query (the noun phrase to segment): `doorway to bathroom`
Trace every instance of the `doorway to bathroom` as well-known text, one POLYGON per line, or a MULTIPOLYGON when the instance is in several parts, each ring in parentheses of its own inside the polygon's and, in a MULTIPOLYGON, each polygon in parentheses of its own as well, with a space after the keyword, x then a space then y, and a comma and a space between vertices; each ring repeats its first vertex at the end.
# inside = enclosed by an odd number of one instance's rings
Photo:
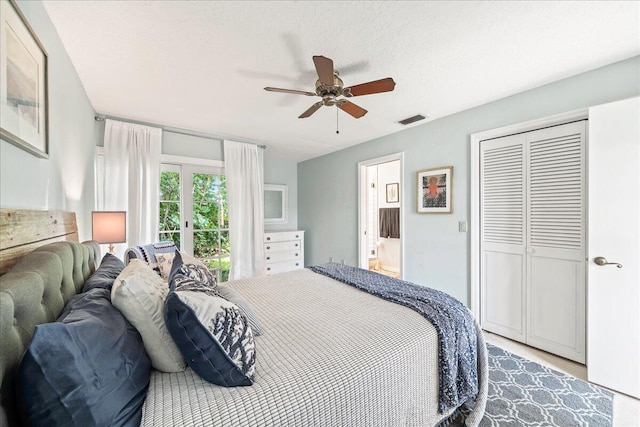
POLYGON ((402 278, 403 208, 403 153, 398 153, 358 163, 359 171, 359 267, 397 278, 402 278))

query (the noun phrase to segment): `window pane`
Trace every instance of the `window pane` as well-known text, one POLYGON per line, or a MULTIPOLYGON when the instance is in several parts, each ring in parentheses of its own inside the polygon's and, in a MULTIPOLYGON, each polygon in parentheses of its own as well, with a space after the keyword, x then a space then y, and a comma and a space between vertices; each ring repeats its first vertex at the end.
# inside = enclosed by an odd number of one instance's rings
POLYGON ((218 248, 218 231, 194 231, 194 257, 205 260, 211 259, 217 255, 219 251, 218 248))
POLYGON ((228 281, 230 266, 230 260, 229 256, 223 257, 221 256, 207 261, 206 264, 211 269, 215 268, 219 268, 221 270, 219 275, 221 283, 228 281))
POLYGON ((162 171, 160 178, 160 200, 165 201, 180 201, 180 173, 167 171, 162 171))
POLYGON ((220 228, 227 229, 229 228, 228 207, 227 203, 226 198, 225 199, 221 201, 219 209, 219 220, 220 228))
POLYGON ((181 208, 180 201, 180 183, 181 175, 179 171, 162 170, 160 174, 159 215, 158 221, 159 235, 158 241, 173 241, 178 248, 181 248, 181 223, 180 212, 181 208))
POLYGON ((161 201, 159 207, 159 231, 180 231, 180 202, 169 202, 161 201))
POLYGON ((220 280, 227 281, 230 266, 229 251, 228 222, 228 211, 226 201, 226 179, 224 175, 220 175, 201 173, 194 173, 192 193, 193 201, 193 242, 194 256, 200 259, 211 268, 217 268, 221 269, 220 280))
POLYGON ((218 228, 218 206, 217 202, 209 202, 201 201, 199 202, 194 202, 193 208, 194 220, 194 230, 212 230, 218 228))
POLYGON ((194 201, 213 201, 218 199, 219 195, 219 179, 217 175, 195 173, 197 174, 193 174, 193 195, 194 201))
POLYGON ((220 174, 219 179, 219 192, 220 210, 219 214, 220 228, 228 229, 229 225, 228 224, 228 212, 227 199, 226 180, 226 176, 220 174))
POLYGON ((223 256, 228 256, 230 253, 229 235, 229 231, 220 231, 219 235, 220 241, 220 254, 223 256))
POLYGON ((181 248, 181 244, 180 233, 178 232, 160 232, 159 235, 159 241, 173 241, 177 248, 181 248))

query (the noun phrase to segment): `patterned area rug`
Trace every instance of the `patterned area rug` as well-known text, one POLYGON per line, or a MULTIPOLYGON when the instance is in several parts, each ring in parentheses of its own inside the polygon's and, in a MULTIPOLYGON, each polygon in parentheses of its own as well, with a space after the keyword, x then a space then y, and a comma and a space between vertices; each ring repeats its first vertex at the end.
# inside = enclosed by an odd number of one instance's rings
POLYGON ((571 426, 608 427, 612 426, 613 394, 606 390, 565 374, 558 372, 489 344, 487 344, 489 352, 489 388, 486 412, 480 424, 481 427, 526 426, 562 427, 571 426))

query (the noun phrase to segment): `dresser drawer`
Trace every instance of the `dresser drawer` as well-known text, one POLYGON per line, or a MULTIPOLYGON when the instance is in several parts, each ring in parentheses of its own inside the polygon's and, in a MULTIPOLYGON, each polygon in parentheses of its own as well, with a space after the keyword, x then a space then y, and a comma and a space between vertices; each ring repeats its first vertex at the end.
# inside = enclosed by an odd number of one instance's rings
POLYGON ((290 241, 271 243, 265 243, 264 247, 265 251, 265 254, 288 251, 293 251, 300 250, 301 246, 301 242, 299 240, 295 241, 290 241))
POLYGON ((265 232, 264 237, 264 242, 265 262, 268 275, 290 271, 304 268, 305 263, 304 252, 304 230, 293 230, 291 231, 279 231, 265 232))
POLYGON ((267 275, 270 275, 279 273, 286 272, 303 268, 303 262, 299 260, 292 261, 278 262, 266 265, 267 275))
POLYGON ((301 258, 301 251, 283 251, 281 252, 276 252, 272 253, 268 252, 266 254, 266 261, 267 265, 271 263, 281 262, 285 261, 300 260, 301 258))
POLYGON ((299 231, 292 231, 290 232, 285 232, 265 233, 264 238, 265 243, 280 242, 284 241, 299 240, 303 237, 303 233, 299 231))

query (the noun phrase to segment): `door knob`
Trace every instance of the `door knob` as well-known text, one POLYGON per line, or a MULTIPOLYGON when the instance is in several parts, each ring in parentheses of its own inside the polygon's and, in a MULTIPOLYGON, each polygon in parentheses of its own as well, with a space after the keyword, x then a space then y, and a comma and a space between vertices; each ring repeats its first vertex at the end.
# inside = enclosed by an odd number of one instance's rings
POLYGON ((609 265, 616 265, 618 269, 623 267, 622 264, 613 262, 608 262, 606 258, 604 257, 599 256, 594 258, 594 263, 600 266, 609 265))

